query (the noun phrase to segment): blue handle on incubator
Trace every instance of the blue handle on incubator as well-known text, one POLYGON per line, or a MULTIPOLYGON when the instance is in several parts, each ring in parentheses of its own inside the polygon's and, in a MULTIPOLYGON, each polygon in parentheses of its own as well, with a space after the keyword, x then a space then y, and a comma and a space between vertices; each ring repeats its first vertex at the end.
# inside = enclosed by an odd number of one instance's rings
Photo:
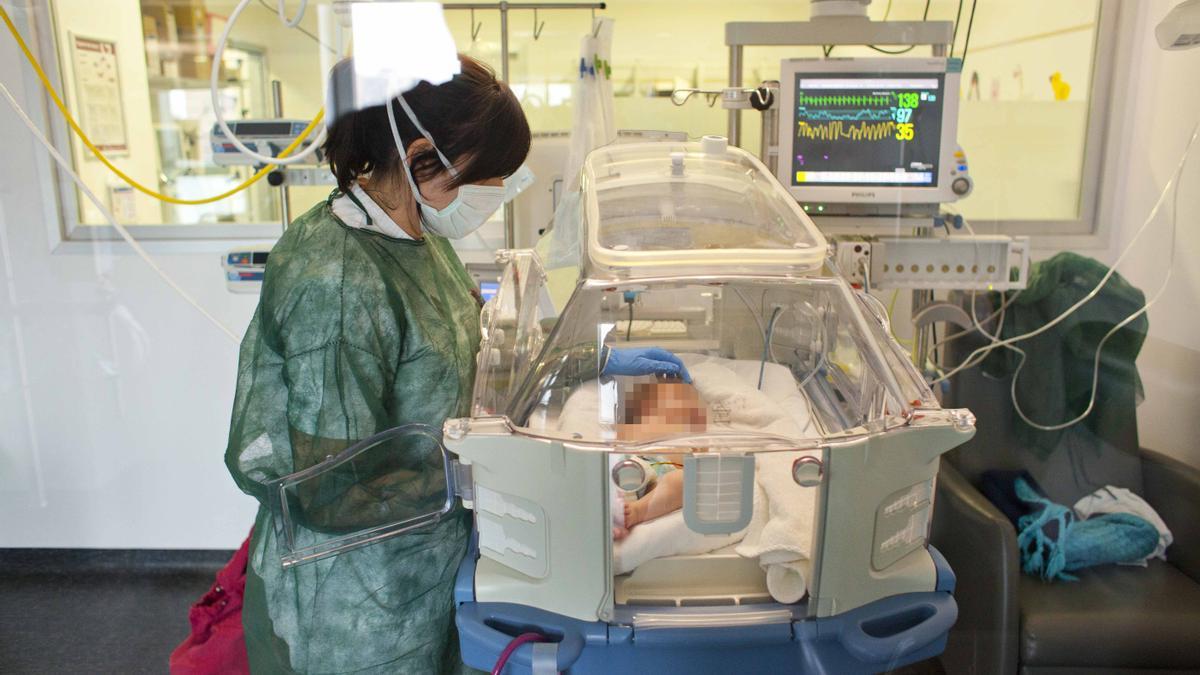
POLYGON ((920 594, 903 606, 893 606, 876 614, 857 617, 840 632, 839 639, 844 648, 856 657, 867 663, 886 663, 900 656, 920 649, 946 635, 957 619, 957 604, 949 593, 933 592, 920 594))
MULTIPOLYGON (((567 671, 580 656, 585 644, 585 638, 572 628, 554 620, 556 615, 510 604, 512 615, 493 616, 481 609, 479 604, 470 603, 457 606, 457 626, 463 643, 469 643, 498 658, 512 640, 518 635, 525 632, 537 632, 546 634, 557 647, 557 671, 567 671), (501 625, 505 630, 498 630, 492 625, 501 625), (528 626, 521 619, 527 617, 530 621, 528 626)), ((519 672, 525 672, 532 668, 534 648, 532 642, 520 646, 513 652, 507 662, 519 672)))

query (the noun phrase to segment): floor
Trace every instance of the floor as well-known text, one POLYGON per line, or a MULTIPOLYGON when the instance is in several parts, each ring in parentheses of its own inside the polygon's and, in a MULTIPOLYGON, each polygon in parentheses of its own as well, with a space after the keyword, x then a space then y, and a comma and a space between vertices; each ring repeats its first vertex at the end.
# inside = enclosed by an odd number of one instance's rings
POLYGON ((213 583, 215 572, 233 552, 163 552, 0 550, 0 673, 166 673, 168 655, 189 633, 188 609, 213 583))
MULTIPOLYGON (((6 675, 56 673, 166 673, 169 653, 189 634, 188 608, 210 588, 216 572, 233 553, 229 551, 73 551, 0 549, 0 672, 6 675)), ((941 675, 944 671, 935 659, 892 671, 897 675, 941 675)))

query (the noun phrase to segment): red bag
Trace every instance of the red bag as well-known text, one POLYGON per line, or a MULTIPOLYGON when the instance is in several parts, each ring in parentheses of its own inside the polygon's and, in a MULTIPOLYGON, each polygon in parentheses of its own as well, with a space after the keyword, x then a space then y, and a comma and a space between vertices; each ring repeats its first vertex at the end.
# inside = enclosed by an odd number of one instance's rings
POLYGON ((241 614, 245 587, 250 537, 247 538, 227 565, 216 574, 216 581, 210 589, 188 612, 192 633, 170 654, 169 667, 172 675, 201 675, 250 674, 241 614))

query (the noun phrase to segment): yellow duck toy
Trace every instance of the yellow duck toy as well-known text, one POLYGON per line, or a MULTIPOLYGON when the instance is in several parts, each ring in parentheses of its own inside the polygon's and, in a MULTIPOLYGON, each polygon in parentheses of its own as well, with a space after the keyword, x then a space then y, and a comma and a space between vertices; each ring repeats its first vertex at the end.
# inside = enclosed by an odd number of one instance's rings
POLYGON ((1069 84, 1063 80, 1061 73, 1057 71, 1051 75, 1049 79, 1053 92, 1055 100, 1060 101, 1064 101, 1068 100, 1071 88, 1069 84))

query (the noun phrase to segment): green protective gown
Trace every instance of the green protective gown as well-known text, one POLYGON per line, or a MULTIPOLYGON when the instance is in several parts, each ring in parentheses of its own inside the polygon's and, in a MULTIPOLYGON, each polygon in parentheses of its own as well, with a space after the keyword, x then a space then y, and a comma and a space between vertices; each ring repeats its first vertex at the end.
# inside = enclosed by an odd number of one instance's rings
MULTIPOLYGON (((1023 412, 1037 423, 1050 426, 1072 419, 1086 410, 1095 385, 1095 404, 1091 413, 1076 426, 1057 431, 1039 430, 1016 420, 1016 436, 1032 450, 1044 457, 1064 446, 1065 439, 1084 430, 1118 447, 1136 449, 1136 407, 1144 397, 1136 361, 1148 332, 1148 318, 1143 314, 1120 329, 1103 345, 1097 380, 1093 383, 1097 350, 1107 332, 1145 305, 1145 295, 1115 272, 1097 295, 1051 329, 1016 344, 1026 352, 1015 394, 1023 412)), ((1068 251, 1032 265, 1027 288, 1014 298, 1007 310, 1000 337, 1005 339, 1034 332, 1084 298, 1098 285, 1110 268, 1098 261, 1068 251)), ((995 350, 983 364, 984 370, 997 378, 1015 374, 1022 356, 1010 350, 995 350)))
MULTIPOLYGON (((243 620, 251 668, 258 673, 434 673, 460 670, 452 597, 453 579, 466 548, 471 524, 461 507, 435 526, 289 569, 282 568, 275 521, 265 502, 268 482, 311 466, 376 433, 407 423, 423 423, 440 429, 445 418, 467 414, 479 341, 479 305, 469 276, 446 240, 429 234, 422 240, 402 240, 347 226, 332 213, 332 197, 297 219, 271 251, 259 305, 242 343, 226 464, 240 488, 260 501, 252 542, 243 620)), ((324 482, 319 499, 310 498, 294 527, 298 547, 393 520, 399 514, 434 510, 445 497, 444 474, 435 443, 396 443, 354 467, 354 485, 345 485, 345 475, 324 482)))

